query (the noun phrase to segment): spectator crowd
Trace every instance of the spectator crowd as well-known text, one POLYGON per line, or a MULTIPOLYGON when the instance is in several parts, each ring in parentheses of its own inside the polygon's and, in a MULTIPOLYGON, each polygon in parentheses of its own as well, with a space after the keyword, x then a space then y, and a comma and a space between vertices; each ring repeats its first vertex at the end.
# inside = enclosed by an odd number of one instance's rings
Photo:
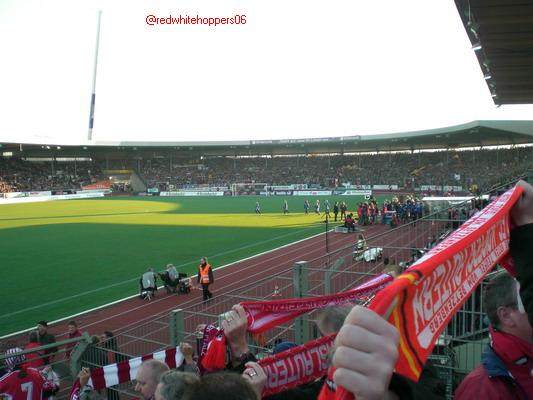
POLYGON ((4 159, 0 158, 0 193, 32 191, 47 191, 80 189, 84 186, 94 182, 100 177, 101 171, 98 164, 91 162, 77 162, 75 166, 73 162, 42 162, 24 161, 20 159, 4 159))
POLYGON ((335 188, 347 183, 354 185, 392 185, 400 188, 413 189, 424 185, 440 187, 445 186, 461 186, 463 190, 477 191, 485 189, 505 179, 518 176, 532 166, 532 148, 505 149, 403 153, 385 153, 352 155, 255 157, 226 157, 168 158, 160 156, 149 159, 97 160, 86 162, 39 162, 10 158, 0 159, 0 192, 75 189, 98 179, 104 170, 136 170, 148 187, 163 191, 207 185, 213 187, 230 187, 235 183, 264 183, 270 185, 304 184, 314 188, 335 188))

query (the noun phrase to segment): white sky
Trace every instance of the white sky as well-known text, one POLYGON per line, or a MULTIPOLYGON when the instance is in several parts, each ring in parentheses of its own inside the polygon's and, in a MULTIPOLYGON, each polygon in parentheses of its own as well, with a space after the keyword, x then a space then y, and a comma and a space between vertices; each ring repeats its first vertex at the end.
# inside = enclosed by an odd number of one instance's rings
POLYGON ((385 133, 442 127, 482 119, 532 119, 533 106, 507 106, 495 108, 453 1, 281 0, 85 0, 0 0, 0 141, 28 141, 65 143, 83 143, 87 137, 97 15, 97 9, 103 9, 97 81, 94 139, 98 141, 141 140, 231 140, 318 137, 385 133), (199 25, 147 26, 144 20, 148 14, 164 17, 182 15, 220 17, 245 14, 247 23, 242 25, 210 27, 199 25))

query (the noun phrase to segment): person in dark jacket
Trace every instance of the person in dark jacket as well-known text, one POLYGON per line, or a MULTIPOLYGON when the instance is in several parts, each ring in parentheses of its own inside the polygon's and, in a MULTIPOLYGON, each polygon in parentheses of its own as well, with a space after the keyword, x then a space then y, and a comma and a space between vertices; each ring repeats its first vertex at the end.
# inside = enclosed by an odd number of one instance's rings
MULTIPOLYGON (((45 321, 40 321, 37 326, 37 330, 39 335, 39 342, 41 346, 52 344, 56 342, 55 336, 48 332, 48 323, 45 321)), ((50 364, 53 360, 55 353, 57 353, 58 349, 57 347, 47 349, 43 351, 45 356, 43 359, 44 364, 50 364)))
POLYGON ((510 247, 510 251, 513 258, 516 272, 516 277, 520 285, 520 297, 523 304, 531 325, 533 325, 533 224, 533 186, 521 180, 518 185, 524 187, 524 194, 511 211, 511 216, 514 223, 515 227, 511 232, 510 247))
POLYGON ((491 323, 490 332, 491 341, 482 356, 482 363, 466 377, 455 392, 455 400, 483 399, 490 400, 520 399, 527 400, 529 395, 533 394, 533 378, 530 374, 533 369, 533 330, 525 313, 520 311, 518 307, 518 293, 516 280, 505 271, 501 271, 490 282, 485 291, 484 302, 485 310, 491 323))

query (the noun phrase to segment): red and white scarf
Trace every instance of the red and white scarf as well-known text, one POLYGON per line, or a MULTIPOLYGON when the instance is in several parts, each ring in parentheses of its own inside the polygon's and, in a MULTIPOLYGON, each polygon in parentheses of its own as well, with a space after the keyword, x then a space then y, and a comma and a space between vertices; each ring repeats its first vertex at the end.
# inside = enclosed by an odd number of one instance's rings
MULTIPOLYGON (((522 193, 522 187, 516 187, 506 192, 480 212, 476 214, 445 240, 432 249, 392 283, 376 294, 369 307, 381 315, 386 316, 387 320, 397 328, 400 334, 399 355, 395 370, 398 373, 414 381, 418 380, 424 363, 434 347, 436 340, 457 310, 461 307, 488 272, 501 260, 505 259, 509 251, 510 223, 509 212, 522 193)), ((342 388, 337 388, 336 399, 349 399, 354 397, 342 388)))
POLYGON ((99 390, 130 381, 136 378, 137 372, 142 362, 151 359, 155 359, 166 363, 170 369, 180 367, 184 359, 179 347, 161 351, 113 364, 107 365, 103 367, 96 368, 91 370, 91 375, 89 383, 95 390, 99 390))
POLYGON ((263 359, 259 361, 259 363, 267 375, 267 382, 264 388, 262 395, 264 397, 298 386, 311 382, 326 375, 329 365, 328 356, 334 343, 334 336, 327 336, 309 342, 303 345, 294 347, 285 351, 263 359))
POLYGON ((336 306, 351 302, 361 298, 372 294, 385 286, 393 280, 393 277, 387 274, 382 274, 348 291, 335 294, 315 297, 311 298, 291 299, 284 299, 269 301, 241 302, 240 303, 248 314, 248 331, 253 334, 262 333, 282 324, 290 321, 303 314, 314 310, 332 306, 336 306))

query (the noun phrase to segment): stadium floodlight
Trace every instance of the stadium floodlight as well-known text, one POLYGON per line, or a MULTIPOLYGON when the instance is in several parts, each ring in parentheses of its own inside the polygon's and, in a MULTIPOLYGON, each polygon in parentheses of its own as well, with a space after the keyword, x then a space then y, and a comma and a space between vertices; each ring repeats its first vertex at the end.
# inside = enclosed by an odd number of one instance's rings
POLYGON ((482 47, 482 46, 480 42, 476 42, 472 47, 472 48, 473 51, 477 51, 483 48, 482 47))
POLYGON ((484 79, 487 80, 491 79, 492 77, 490 73, 488 73, 484 75, 484 79))

